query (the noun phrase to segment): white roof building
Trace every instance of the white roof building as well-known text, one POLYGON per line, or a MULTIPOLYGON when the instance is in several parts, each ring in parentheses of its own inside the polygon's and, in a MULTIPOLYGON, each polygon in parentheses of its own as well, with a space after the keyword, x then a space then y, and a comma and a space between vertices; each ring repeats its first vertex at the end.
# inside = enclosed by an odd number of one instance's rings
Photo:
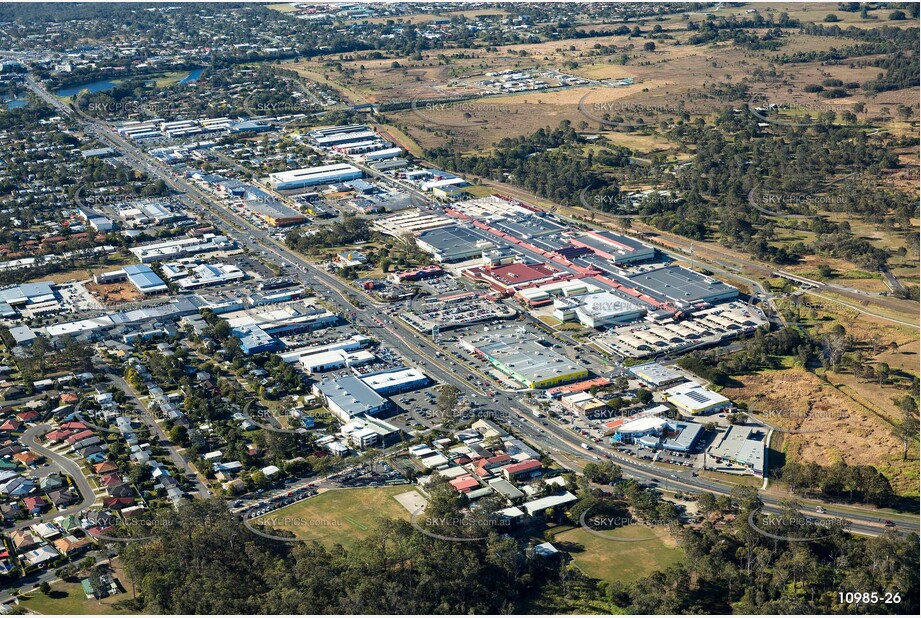
POLYGON ((551 508, 571 503, 576 501, 578 497, 567 491, 562 494, 549 496, 521 504, 521 508, 525 510, 529 516, 533 516, 541 513, 551 508))
POLYGON ((687 382, 664 391, 664 396, 666 400, 680 410, 689 414, 702 414, 717 411, 730 405, 731 401, 727 398, 698 384, 691 382, 687 382))

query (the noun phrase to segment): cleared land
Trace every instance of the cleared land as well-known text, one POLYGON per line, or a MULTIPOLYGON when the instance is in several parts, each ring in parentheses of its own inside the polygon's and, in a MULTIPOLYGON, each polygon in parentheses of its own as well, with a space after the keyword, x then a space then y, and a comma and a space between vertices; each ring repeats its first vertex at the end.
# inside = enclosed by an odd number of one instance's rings
POLYGON ((596 536, 579 526, 557 534, 552 542, 572 555, 576 565, 590 577, 609 582, 618 581, 624 583, 630 583, 648 575, 657 570, 663 570, 681 559, 683 552, 677 547, 677 543, 660 528, 653 529, 639 525, 631 525, 605 534, 631 539, 646 539, 652 535, 663 534, 663 537, 650 540, 621 542, 596 536))
POLYGON ((79 581, 60 581, 53 583, 51 593, 45 595, 36 590, 27 595, 20 601, 20 605, 26 609, 28 613, 54 615, 125 615, 137 613, 129 610, 119 609, 113 606, 117 603, 131 600, 132 596, 130 592, 131 586, 123 570, 116 561, 114 567, 115 575, 125 592, 101 600, 87 599, 79 581))
POLYGON ((393 497, 409 490, 406 485, 390 487, 328 490, 317 496, 292 505, 262 517, 266 524, 280 530, 288 530, 302 540, 314 539, 329 546, 339 543, 347 549, 370 537, 381 520, 386 518, 410 520, 410 513, 393 497))
POLYGON ((874 395, 862 396, 846 384, 854 377, 829 374, 829 384, 813 373, 800 368, 791 368, 780 371, 768 371, 736 377, 744 386, 722 389, 722 394, 761 412, 764 419, 785 429, 810 432, 799 434, 784 434, 781 449, 788 462, 813 462, 828 466, 841 460, 850 465, 873 465, 889 478, 894 490, 901 495, 918 496, 918 452, 917 443, 910 449, 908 461, 902 461, 902 444, 892 433, 891 420, 894 416, 890 398, 905 392, 889 387, 874 395))
POLYGON ((99 284, 92 282, 86 284, 85 288, 103 303, 134 301, 144 298, 144 295, 129 283, 124 282, 105 284, 99 284))

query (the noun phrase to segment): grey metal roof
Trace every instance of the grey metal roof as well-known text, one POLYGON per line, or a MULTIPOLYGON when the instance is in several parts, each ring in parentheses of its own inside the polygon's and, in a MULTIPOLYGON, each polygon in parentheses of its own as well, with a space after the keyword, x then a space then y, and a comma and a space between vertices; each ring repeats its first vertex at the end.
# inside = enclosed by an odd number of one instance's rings
POLYGON ((722 282, 703 275, 689 269, 674 265, 670 265, 632 275, 628 278, 632 283, 636 284, 670 300, 687 303, 733 298, 738 295, 738 290, 722 282))
POLYGON ((371 413, 386 404, 386 400, 356 376, 346 376, 333 380, 324 380, 316 385, 317 389, 328 399, 351 416, 362 414, 371 413))
POLYGON ((142 290, 152 288, 157 288, 166 285, 161 278, 148 266, 140 264, 123 267, 125 272, 132 283, 142 290))
POLYGON ((487 237, 472 229, 458 225, 451 225, 421 232, 416 238, 421 241, 431 246, 442 255, 444 260, 450 260, 452 256, 462 256, 478 251, 477 243, 485 240, 491 243, 497 244, 492 238, 487 237))
POLYGON ((13 302, 24 298, 29 299, 49 295, 53 295, 52 282, 36 282, 34 283, 25 283, 2 289, 0 289, 0 300, 7 302, 13 302))

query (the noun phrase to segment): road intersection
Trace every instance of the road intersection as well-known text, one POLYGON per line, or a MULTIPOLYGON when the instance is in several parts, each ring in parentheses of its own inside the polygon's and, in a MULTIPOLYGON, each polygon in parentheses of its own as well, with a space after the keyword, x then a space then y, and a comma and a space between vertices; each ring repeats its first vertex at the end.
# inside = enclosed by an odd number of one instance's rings
MULTIPOLYGON (((129 163, 144 172, 161 179, 176 190, 191 197, 207 211, 227 225, 226 233, 242 246, 255 251, 265 251, 290 268, 304 284, 330 292, 326 298, 339 310, 351 313, 356 327, 372 329, 382 342, 407 358, 426 360, 426 373, 439 382, 455 386, 463 392, 476 393, 474 399, 492 408, 509 411, 509 425, 523 437, 551 455, 564 467, 577 471, 582 469, 581 460, 600 461, 600 456, 585 451, 580 445, 582 437, 555 423, 548 423, 546 428, 535 419, 530 409, 510 393, 496 389, 491 400, 479 386, 445 363, 435 352, 440 350, 436 343, 416 339, 414 330, 399 319, 388 319, 383 328, 378 316, 385 315, 386 305, 364 297, 357 305, 349 298, 357 296, 355 289, 307 261, 266 232, 215 200, 191 181, 178 175, 170 168, 122 137, 104 122, 86 116, 55 98, 29 76, 26 82, 34 92, 64 113, 83 121, 88 131, 120 151, 129 163)), ((641 481, 664 480, 675 489, 729 495, 734 485, 691 476, 688 472, 678 473, 628 458, 603 445, 593 445, 599 454, 617 462, 627 474, 641 481)), ((853 532, 871 535, 881 534, 885 530, 883 514, 874 509, 839 506, 816 502, 825 506, 827 516, 849 520, 853 532)), ((917 517, 901 517, 885 513, 885 517, 895 520, 898 530, 918 531, 917 517)), ((786 507, 786 500, 761 493, 765 512, 779 512, 786 507)), ((366 166, 360 165, 365 172, 392 185, 395 181, 366 166)), ((420 196, 414 188, 396 182, 401 190, 420 196)), ((759 290, 757 281, 748 280, 759 290)))

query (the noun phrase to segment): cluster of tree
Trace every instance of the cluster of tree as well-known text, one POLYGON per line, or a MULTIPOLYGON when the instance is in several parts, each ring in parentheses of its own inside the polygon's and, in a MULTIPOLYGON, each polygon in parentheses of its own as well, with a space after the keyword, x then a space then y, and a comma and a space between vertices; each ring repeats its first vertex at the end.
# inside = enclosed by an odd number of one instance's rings
MULTIPOLYGON (((426 151, 426 158, 436 165, 465 174, 478 176, 501 182, 509 182, 525 188, 542 197, 566 204, 576 204, 585 190, 595 190, 612 185, 610 181, 594 169, 593 155, 583 156, 582 148, 584 142, 569 121, 564 121, 555 129, 540 129, 531 135, 501 139, 488 154, 474 155, 464 155, 451 143, 426 151)), ((619 153, 611 151, 605 155, 607 164, 627 165, 629 152, 625 150, 619 153)), ((600 200, 603 205, 611 200, 600 200)))
POLYGON ((780 479, 796 494, 842 501, 867 503, 879 506, 890 506, 895 496, 887 478, 874 467, 867 465, 848 466, 844 461, 830 466, 822 466, 812 462, 808 463, 787 463, 780 470, 780 479))
POLYGON ((524 549, 517 541, 492 534, 484 543, 453 543, 425 535, 405 521, 382 521, 372 537, 352 547, 328 549, 315 543, 276 543, 251 533, 235 519, 220 500, 190 503, 170 517, 171 527, 155 532, 155 540, 128 544, 122 557, 138 593, 136 609, 160 614, 376 614, 507 613, 551 572, 543 559, 524 549))
POLYGON ((0 131, 6 131, 17 130, 24 126, 38 126, 39 121, 49 118, 55 115, 54 110, 49 106, 37 103, 33 103, 25 107, 15 108, 5 110, 3 114, 0 114, 0 131))
MULTIPOLYGON (((827 50, 802 51, 778 56, 774 59, 781 63, 839 62, 855 58, 868 57, 860 61, 850 60, 855 66, 863 66, 884 68, 886 73, 864 83, 862 87, 867 92, 872 94, 892 90, 916 87, 919 67, 919 43, 916 28, 879 27, 866 29, 852 26, 846 29, 836 26, 812 25, 803 26, 803 32, 808 35, 833 37, 860 41, 855 44, 842 47, 835 46, 827 50)), ((913 18, 917 19, 918 4, 912 4, 913 18)))
POLYGON ((285 239, 287 246, 302 253, 311 254, 321 249, 362 243, 370 240, 372 235, 368 220, 353 216, 346 215, 329 225, 322 226, 317 230, 311 230, 311 234, 303 234, 296 231, 289 232, 285 239))
POLYGON ((620 480, 623 476, 620 466, 610 461, 605 461, 599 464, 592 462, 587 463, 583 470, 583 474, 589 481, 600 484, 609 485, 620 480))
MULTIPOLYGON (((51 373, 62 371, 87 371, 92 369, 93 348, 89 343, 67 336, 54 343, 45 336, 39 333, 33 341, 26 356, 16 357, 16 361, 21 373, 23 383, 31 388, 31 383, 51 373)), ((3 330, 3 339, 11 349, 13 341, 7 328, 3 330)))
POLYGON ((782 29, 797 28, 801 26, 799 21, 789 16, 786 12, 782 12, 776 18, 772 15, 764 16, 760 13, 744 16, 734 16, 726 18, 710 19, 700 23, 689 21, 687 25, 687 30, 695 33, 688 40, 688 44, 697 45, 707 43, 731 40, 740 45, 753 49, 778 49, 779 43, 775 40, 782 35, 782 29), (769 30, 769 38, 761 38, 745 31, 746 29, 769 30), (759 40, 762 44, 758 45, 759 40))
MULTIPOLYGON (((153 613, 327 614, 332 613, 519 613, 532 595, 578 574, 534 555, 521 540, 489 531, 481 542, 451 542, 427 535, 405 521, 381 520, 368 539, 347 549, 337 545, 332 550, 312 542, 275 542, 253 534, 230 514, 219 500, 185 504, 151 540, 127 545, 122 560, 138 592, 132 609, 153 613)), ((579 484, 580 500, 569 509, 569 520, 595 522, 643 520, 672 523, 669 530, 678 537, 685 556, 680 563, 631 583, 601 582, 580 588, 580 596, 566 599, 579 611, 605 603, 638 614, 789 613, 918 613, 918 536, 889 533, 873 538, 851 536, 839 525, 822 527, 799 514, 800 506, 792 503, 774 525, 754 513, 762 507, 755 489, 739 487, 729 496, 700 495, 699 504, 705 523, 695 528, 679 526, 674 506, 659 500, 655 492, 624 480, 607 496, 579 484), (837 594, 839 590, 900 592, 900 604, 846 606, 837 594), (761 528, 794 538, 816 537, 812 542, 782 541, 762 534, 749 524, 749 515, 759 520, 761 528)), ((437 478, 426 519, 455 519, 465 496, 442 488, 437 478)))
POLYGON ((611 584, 606 589, 608 599, 636 614, 761 614, 916 613, 919 607, 917 595, 905 591, 918 589, 918 535, 887 534, 874 538, 861 538, 849 535, 840 527, 821 527, 802 516, 793 503, 774 521, 790 523, 778 527, 775 533, 796 538, 817 538, 811 542, 780 541, 761 534, 748 524, 748 515, 761 505, 751 489, 734 492, 733 498, 702 495, 699 504, 708 517, 700 528, 684 528, 680 537, 684 555, 680 563, 629 585, 611 584), (900 604, 855 605, 842 603, 838 592, 847 590, 882 590, 900 593, 900 604))
POLYGON ((730 386, 736 384, 731 376, 767 369, 780 368, 784 366, 779 357, 794 355, 803 366, 818 354, 816 344, 799 329, 787 327, 775 332, 768 332, 762 329, 757 330, 752 337, 745 341, 740 350, 730 355, 722 355, 718 352, 697 352, 682 357, 677 364, 681 367, 719 386, 730 386))
POLYGON ((287 393, 296 393, 301 391, 305 388, 305 384, 302 373, 298 372, 291 363, 284 362, 278 355, 272 354, 263 367, 268 372, 270 377, 275 384, 281 386, 287 393))
MULTIPOLYGON (((859 169, 877 177, 882 170, 898 167, 898 158, 887 145, 858 130, 834 125, 834 115, 820 115, 813 130, 775 128, 783 135, 762 136, 751 117, 726 112, 719 115, 714 128, 701 123, 679 123, 667 130, 669 138, 680 143, 695 144, 696 154, 691 165, 679 170, 672 183, 675 190, 682 195, 683 201, 672 206, 673 211, 650 219, 655 227, 695 238, 704 238, 713 221, 719 221, 718 230, 721 241, 729 245, 744 248, 760 258, 783 264, 792 262, 809 253, 824 253, 852 261, 864 267, 875 269, 888 258, 888 252, 850 234, 850 226, 821 219, 822 211, 842 208, 894 228, 905 225, 906 215, 918 207, 907 197, 892 191, 893 197, 873 206, 860 194, 838 199, 848 191, 828 186, 829 198, 811 197, 841 175, 859 169), (775 226, 764 210, 807 216, 796 224, 784 219, 781 224, 799 226, 817 233, 816 240, 810 245, 774 246, 775 226), (891 208, 884 214, 879 211, 885 207, 891 208)), ((865 191, 877 192, 875 187, 865 191)))

